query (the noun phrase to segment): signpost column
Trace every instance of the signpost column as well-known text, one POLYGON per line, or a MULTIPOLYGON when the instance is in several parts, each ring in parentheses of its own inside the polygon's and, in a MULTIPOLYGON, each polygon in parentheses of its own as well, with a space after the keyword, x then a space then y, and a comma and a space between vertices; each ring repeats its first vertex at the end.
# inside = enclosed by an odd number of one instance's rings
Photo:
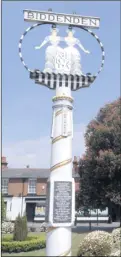
POLYGON ((56 86, 56 95, 53 99, 53 115, 52 132, 51 136, 52 140, 51 159, 51 171, 47 189, 48 193, 47 198, 46 220, 48 221, 48 228, 46 246, 46 256, 71 256, 71 227, 74 222, 75 206, 75 198, 74 181, 72 178, 72 142, 73 132, 72 109, 72 104, 73 100, 71 96, 71 88, 65 87, 65 83, 63 83, 62 87, 56 86))

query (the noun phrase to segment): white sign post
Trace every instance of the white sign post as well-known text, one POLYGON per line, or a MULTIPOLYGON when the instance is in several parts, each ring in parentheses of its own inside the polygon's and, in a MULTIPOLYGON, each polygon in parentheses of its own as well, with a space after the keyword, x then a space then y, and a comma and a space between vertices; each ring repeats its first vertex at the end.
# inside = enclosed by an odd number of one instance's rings
POLYGON ((96 17, 89 17, 77 15, 29 10, 24 10, 24 21, 35 22, 37 23, 27 29, 21 37, 19 43, 19 56, 24 66, 30 73, 30 78, 35 80, 35 83, 46 86, 51 89, 55 89, 56 93, 52 100, 53 102, 53 117, 51 139, 52 139, 51 146, 51 161, 50 176, 48 180, 47 187, 46 223, 48 223, 48 227, 46 245, 46 256, 71 256, 71 228, 74 223, 75 215, 75 183, 72 177, 72 149, 73 127, 73 117, 72 113, 73 107, 73 99, 71 95, 71 91, 74 90, 89 86, 96 78, 101 71, 104 64, 104 58, 105 54, 103 45, 98 38, 89 28, 95 29, 99 28, 100 19, 96 17), (51 35, 47 36, 40 45, 35 47, 35 49, 41 49, 45 44, 49 43, 52 44, 46 48, 46 59, 44 71, 42 72, 38 70, 33 71, 28 68, 23 59, 21 51, 21 46, 24 36, 32 29, 43 24, 53 24, 52 28, 51 35), (88 76, 89 73, 85 76, 82 72, 80 53, 76 48, 76 45, 87 54, 91 53, 81 44, 81 42, 73 36, 73 26, 85 29, 87 31, 97 40, 100 45, 102 52, 102 61, 100 69, 95 75, 88 76), (69 25, 68 33, 67 37, 61 37, 57 35, 56 24, 65 25, 69 25), (64 49, 59 46, 60 41, 64 41, 67 45, 64 49))
POLYGON ((73 100, 71 96, 71 88, 66 88, 64 82, 60 90, 59 84, 57 85, 56 90, 56 95, 53 99, 53 121, 52 132, 51 139, 52 137, 51 156, 51 171, 49 180, 48 201, 48 207, 46 211, 46 215, 48 224, 48 229, 46 245, 46 256, 71 256, 71 226, 74 225, 75 213, 75 183, 72 177, 72 139, 73 135, 72 122, 72 111, 73 107, 72 104, 73 100))

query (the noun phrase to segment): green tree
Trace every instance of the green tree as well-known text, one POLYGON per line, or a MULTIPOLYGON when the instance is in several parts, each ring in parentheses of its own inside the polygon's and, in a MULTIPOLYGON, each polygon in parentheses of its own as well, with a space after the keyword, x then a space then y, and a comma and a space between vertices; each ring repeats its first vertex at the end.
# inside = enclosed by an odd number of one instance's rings
POLYGON ((108 104, 101 108, 96 118, 90 122, 88 126, 85 134, 86 148, 86 152, 84 157, 80 161, 79 167, 80 181, 80 190, 77 196, 77 202, 78 208, 81 206, 89 206, 93 208, 101 207, 102 209, 109 205, 111 202, 118 205, 121 205, 120 190, 120 182, 121 160, 121 119, 120 115, 121 105, 121 98, 112 103, 108 104))
POLYGON ((1 220, 3 221, 5 218, 5 206, 4 199, 1 193, 1 220))
POLYGON ((13 240, 18 241, 22 241, 26 240, 28 232, 27 225, 27 220, 26 216, 20 217, 20 216, 19 214, 15 221, 14 230, 13 240))

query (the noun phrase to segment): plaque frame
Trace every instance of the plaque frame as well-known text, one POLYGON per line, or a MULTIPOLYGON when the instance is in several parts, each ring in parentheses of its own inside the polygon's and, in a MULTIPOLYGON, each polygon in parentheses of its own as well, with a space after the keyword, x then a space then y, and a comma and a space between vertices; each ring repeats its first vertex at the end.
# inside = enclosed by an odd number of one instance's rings
POLYGON ((53 180, 51 177, 50 179, 50 185, 51 183, 50 192, 50 202, 48 220, 48 225, 50 225, 54 227, 69 227, 74 225, 75 217, 75 185, 74 178, 66 180, 61 180, 63 179, 59 180, 60 179, 56 180, 53 180), (54 202, 54 183, 57 182, 71 182, 72 184, 72 194, 71 198, 72 204, 72 213, 71 222, 62 222, 64 223, 58 222, 53 222, 53 218, 54 212, 53 214, 54 202))

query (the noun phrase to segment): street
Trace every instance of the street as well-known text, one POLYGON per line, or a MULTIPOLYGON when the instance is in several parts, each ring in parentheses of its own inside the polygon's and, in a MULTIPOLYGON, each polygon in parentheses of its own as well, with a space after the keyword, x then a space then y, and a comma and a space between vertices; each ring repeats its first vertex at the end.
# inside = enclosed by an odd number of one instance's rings
MULTIPOLYGON (((97 223, 91 223, 91 231, 97 230, 101 230, 109 232, 112 232, 112 230, 119 227, 120 226, 120 222, 114 222, 110 224, 106 223, 98 223, 98 226, 97 223)), ((83 233, 88 232, 90 228, 89 223, 81 223, 79 224, 78 222, 77 226, 72 227, 72 231, 78 233, 83 233)))

